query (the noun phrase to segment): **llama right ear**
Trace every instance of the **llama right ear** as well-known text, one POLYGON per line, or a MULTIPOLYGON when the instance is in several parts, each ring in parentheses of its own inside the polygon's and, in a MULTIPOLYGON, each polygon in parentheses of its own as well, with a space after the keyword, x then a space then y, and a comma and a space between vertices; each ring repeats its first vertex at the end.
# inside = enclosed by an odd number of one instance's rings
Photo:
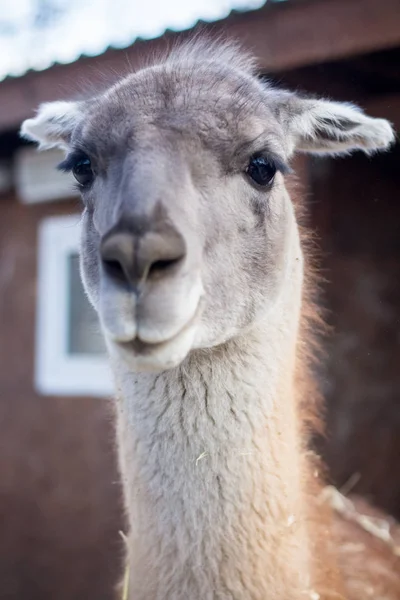
POLYGON ((293 94, 284 92, 278 95, 276 106, 278 117, 282 122, 287 132, 292 151, 298 151, 319 154, 337 155, 346 154, 355 150, 361 150, 368 154, 375 151, 388 149, 395 140, 395 136, 392 126, 387 120, 369 117, 358 107, 353 104, 306 98, 293 94))
POLYGON ((40 149, 55 147, 67 148, 69 144, 72 133, 76 126, 82 118, 79 102, 72 102, 59 101, 42 104, 39 108, 36 116, 23 122, 20 131, 20 135, 27 139, 38 143, 40 149))

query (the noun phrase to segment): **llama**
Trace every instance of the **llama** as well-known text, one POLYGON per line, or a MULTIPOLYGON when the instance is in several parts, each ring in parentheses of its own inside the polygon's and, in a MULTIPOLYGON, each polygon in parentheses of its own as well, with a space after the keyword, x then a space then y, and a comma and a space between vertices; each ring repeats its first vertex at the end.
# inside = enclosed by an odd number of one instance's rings
POLYGON ((317 391, 310 373, 310 347, 317 315, 309 291, 313 292, 295 211, 284 183, 295 151, 337 155, 360 149, 366 153, 388 148, 395 138, 388 121, 368 117, 356 106, 304 97, 278 89, 256 78, 254 61, 233 44, 197 40, 176 49, 118 82, 107 91, 87 101, 55 102, 40 106, 37 116, 24 122, 21 134, 45 147, 60 146, 68 153, 60 168, 75 174, 83 199, 81 270, 85 289, 98 314, 115 378, 118 448, 129 528, 127 562, 129 600, 272 600, 400 598, 400 580, 395 571, 396 550, 388 529, 388 540, 370 539, 348 508, 324 501, 322 469, 310 448, 310 436, 316 424, 317 391))

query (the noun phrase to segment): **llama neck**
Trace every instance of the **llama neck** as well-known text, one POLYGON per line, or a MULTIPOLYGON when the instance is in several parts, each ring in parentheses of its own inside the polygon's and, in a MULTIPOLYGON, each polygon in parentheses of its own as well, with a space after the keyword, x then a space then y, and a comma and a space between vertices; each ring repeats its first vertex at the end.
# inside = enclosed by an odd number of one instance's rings
POLYGON ((312 584, 306 513, 307 500, 303 492, 304 469, 299 427, 293 393, 298 311, 293 309, 293 295, 290 300, 291 311, 286 311, 284 303, 253 331, 218 348, 195 352, 178 368, 158 375, 142 374, 136 377, 120 374, 119 380, 122 396, 119 405, 119 428, 122 470, 129 521, 130 597, 135 600, 228 599, 242 600, 291 599, 304 598, 312 584))

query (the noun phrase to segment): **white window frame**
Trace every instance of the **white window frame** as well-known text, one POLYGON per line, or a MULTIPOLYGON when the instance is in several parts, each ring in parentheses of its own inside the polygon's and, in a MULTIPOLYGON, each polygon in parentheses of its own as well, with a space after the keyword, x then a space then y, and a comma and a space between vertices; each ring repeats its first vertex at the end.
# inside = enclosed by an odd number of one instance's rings
POLYGON ((36 332, 35 373, 35 387, 40 394, 63 396, 87 396, 106 397, 113 394, 112 379, 107 357, 103 355, 68 354, 69 301, 70 297, 68 288, 69 280, 69 256, 79 252, 81 228, 80 214, 66 216, 45 218, 39 226, 38 251, 37 327, 36 332))
POLYGON ((37 150, 33 145, 19 148, 15 154, 14 163, 14 178, 17 195, 20 201, 25 204, 32 204, 58 201, 68 199, 79 195, 78 191, 74 183, 74 179, 71 174, 65 174, 56 169, 56 165, 62 161, 65 157, 65 152, 59 149, 54 148, 41 152, 37 152, 37 150))

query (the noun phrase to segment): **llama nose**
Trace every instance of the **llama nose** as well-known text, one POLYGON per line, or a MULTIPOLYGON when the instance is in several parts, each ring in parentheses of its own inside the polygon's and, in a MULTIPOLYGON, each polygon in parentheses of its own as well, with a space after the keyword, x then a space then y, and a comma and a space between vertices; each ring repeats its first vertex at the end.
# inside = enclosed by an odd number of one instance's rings
POLYGON ((114 281, 135 286, 150 279, 155 280, 164 276, 172 275, 182 262, 186 254, 186 244, 181 234, 173 228, 169 228, 167 231, 161 232, 148 231, 143 234, 135 234, 124 231, 112 231, 105 235, 101 241, 100 252, 103 265, 106 272, 114 281))

